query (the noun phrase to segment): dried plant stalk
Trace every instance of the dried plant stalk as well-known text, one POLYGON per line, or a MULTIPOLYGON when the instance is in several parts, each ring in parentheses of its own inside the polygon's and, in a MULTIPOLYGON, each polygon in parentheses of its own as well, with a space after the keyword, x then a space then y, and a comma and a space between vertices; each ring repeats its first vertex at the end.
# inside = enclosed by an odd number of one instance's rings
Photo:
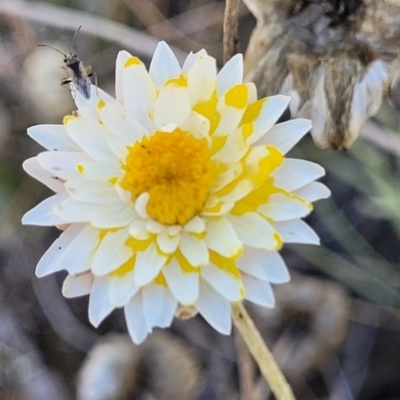
POLYGON ((346 149, 351 146, 359 135, 366 121, 378 111, 383 98, 397 82, 400 72, 400 22, 397 17, 400 12, 400 2, 396 0, 375 1, 371 0, 322 0, 318 2, 307 0, 291 0, 283 2, 278 0, 243 0, 258 20, 247 51, 245 62, 246 79, 255 82, 259 89, 261 95, 286 94, 292 97, 290 109, 293 116, 309 118, 314 123, 311 133, 317 145, 322 148, 346 149))
POLYGON ((223 29, 224 33, 223 38, 223 59, 225 64, 236 52, 236 39, 238 19, 239 4, 239 0, 227 0, 225 9, 223 29))
POLYGON ((267 347, 254 323, 248 314, 241 302, 232 303, 232 315, 233 321, 237 329, 243 338, 259 367, 262 374, 270 386, 277 400, 295 400, 292 390, 284 377, 272 354, 267 347))

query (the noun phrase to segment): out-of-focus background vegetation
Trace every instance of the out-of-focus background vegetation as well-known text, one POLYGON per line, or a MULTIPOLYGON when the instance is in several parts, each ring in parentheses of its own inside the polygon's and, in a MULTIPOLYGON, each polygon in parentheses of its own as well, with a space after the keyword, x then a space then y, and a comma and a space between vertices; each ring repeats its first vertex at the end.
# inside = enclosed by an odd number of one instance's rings
MULTIPOLYGON (((124 48, 148 62, 158 40, 168 41, 181 61, 187 52, 204 48, 222 64, 222 27, 224 2, 213 0, 60 0, 49 2, 11 0, 0 0, 0 400, 67 400, 76 398, 78 390, 84 400, 153 399, 205 400, 228 399, 272 399, 271 395, 239 338, 220 336, 198 317, 188 321, 175 321, 171 329, 156 333, 141 347, 132 346, 124 335, 126 329, 122 314, 115 311, 96 331, 87 321, 87 298, 67 300, 62 297, 60 287, 64 272, 38 280, 34 274, 36 262, 59 233, 54 229, 20 226, 21 215, 51 193, 24 173, 20 164, 42 150, 26 134, 27 127, 41 123, 58 123, 75 108, 69 91, 59 85, 66 73, 60 68, 63 56, 49 48, 37 47, 38 43, 49 44, 68 54, 75 30, 82 25, 74 47, 80 58, 96 72, 98 85, 113 94, 115 57, 118 51, 124 48)), ((327 399, 344 400, 394 400, 400 398, 400 294, 399 290, 400 230, 400 184, 399 91, 395 88, 391 105, 385 101, 376 119, 367 123, 361 137, 348 152, 320 151, 308 137, 292 152, 292 156, 313 160, 323 165, 327 171, 325 182, 332 190, 332 197, 318 203, 308 221, 321 237, 321 247, 294 245, 284 247, 284 255, 293 275, 293 282, 278 288, 276 310, 262 310, 251 305, 249 309, 288 377, 299 400, 327 399)), ((245 51, 255 20, 242 3, 239 15, 238 48, 245 51)))

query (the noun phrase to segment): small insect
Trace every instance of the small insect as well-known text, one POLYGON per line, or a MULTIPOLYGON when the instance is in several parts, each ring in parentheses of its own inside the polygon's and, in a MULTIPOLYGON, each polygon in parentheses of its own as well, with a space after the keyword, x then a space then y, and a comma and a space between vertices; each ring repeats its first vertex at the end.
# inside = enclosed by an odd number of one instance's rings
POLYGON ((47 47, 51 48, 56 51, 60 53, 64 56, 64 60, 62 61, 66 64, 62 68, 66 70, 69 76, 61 80, 61 85, 63 86, 72 83, 76 90, 83 96, 87 99, 89 99, 91 95, 90 87, 91 83, 90 77, 94 76, 95 74, 91 72, 91 66, 84 66, 83 62, 79 59, 77 55, 72 52, 72 48, 76 39, 78 33, 81 28, 81 25, 76 31, 72 40, 71 45, 71 49, 68 55, 65 54, 58 49, 49 45, 43 44, 38 44, 38 46, 47 47))

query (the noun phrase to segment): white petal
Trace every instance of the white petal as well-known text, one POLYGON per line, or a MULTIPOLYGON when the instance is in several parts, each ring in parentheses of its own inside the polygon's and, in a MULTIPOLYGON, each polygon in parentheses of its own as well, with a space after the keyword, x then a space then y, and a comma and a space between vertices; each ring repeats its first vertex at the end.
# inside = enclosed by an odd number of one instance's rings
POLYGON ((242 83, 243 79, 243 58, 242 54, 236 54, 225 64, 218 74, 217 78, 218 90, 217 92, 219 97, 225 94, 225 92, 235 85, 242 83))
POLYGON ((151 328, 156 327, 168 327, 171 325, 177 305, 177 300, 172 295, 168 288, 158 284, 152 283, 142 289, 143 309, 147 326, 151 328))
POLYGON ((145 193, 140 194, 136 200, 135 205, 135 209, 139 216, 144 219, 148 219, 150 217, 147 213, 147 205, 150 198, 150 194, 147 192, 143 192, 145 193))
POLYGON ((320 242, 318 235, 304 222, 300 220, 294 220, 270 223, 276 230, 282 238, 284 242, 289 243, 294 243, 313 244, 318 245, 320 242))
POLYGON ((212 96, 216 88, 216 78, 217 74, 216 61, 214 58, 207 55, 201 55, 195 62, 187 74, 187 87, 191 106, 207 101, 212 98, 212 96))
POLYGON ((189 132, 191 136, 195 137, 197 139, 202 139, 204 138, 209 139, 210 121, 199 113, 192 111, 189 115, 179 126, 183 132, 189 132))
POLYGON ((86 225, 80 224, 69 225, 65 231, 61 233, 60 237, 53 242, 53 243, 40 259, 36 268, 36 274, 38 277, 42 277, 51 273, 61 270, 62 266, 61 267, 56 264, 58 260, 66 250, 69 245, 85 226, 86 225))
POLYGON ((173 81, 169 81, 160 91, 155 104, 154 117, 155 124, 157 129, 161 129, 165 125, 173 123, 179 125, 183 123, 190 114, 191 110, 187 88, 173 81))
POLYGON ((154 125, 150 117, 154 111, 154 106, 156 98, 156 88, 143 63, 135 57, 131 57, 125 61, 123 69, 123 94, 124 102, 127 114, 134 120, 138 121, 140 124, 150 131, 153 131, 154 125))
POLYGON ((106 137, 107 135, 107 131, 104 126, 97 122, 91 122, 79 117, 69 117, 64 124, 68 134, 89 156, 96 160, 108 159, 113 157, 111 150, 107 143, 106 137))
POLYGON ((100 88, 95 85, 90 85, 89 88, 90 93, 89 98, 85 97, 81 92, 82 91, 75 90, 73 95, 75 103, 78 109, 79 116, 89 121, 94 122, 98 120, 98 117, 96 109, 96 105, 100 99, 107 102, 116 103, 116 100, 107 93, 100 88))
POLYGON ((235 172, 232 170, 228 170, 219 174, 218 175, 216 179, 213 183, 212 189, 212 192, 216 192, 222 189, 223 188, 235 179, 235 172))
POLYGON ((68 181, 65 186, 71 197, 78 201, 99 204, 107 204, 115 202, 117 194, 116 191, 115 186, 107 182, 92 181, 84 178, 79 178, 68 181))
POLYGON ((96 110, 96 106, 99 100, 103 100, 103 101, 117 104, 117 101, 111 96, 100 88, 95 85, 90 85, 90 95, 89 99, 84 97, 81 92, 76 91, 74 101, 78 108, 79 114, 81 116, 81 108, 85 108, 85 109, 89 108, 94 111, 96 110))
POLYGON ((69 274, 66 278, 63 283, 62 289, 62 293, 64 297, 69 298, 77 297, 89 294, 91 290, 94 279, 92 273, 84 273, 82 274, 69 274))
POLYGON ((152 329, 147 326, 143 309, 143 304, 142 295, 139 291, 130 301, 124 308, 125 317, 127 325, 128 331, 134 343, 139 344, 143 342, 152 329))
POLYGON ((125 306, 136 293, 140 289, 136 285, 134 281, 133 267, 132 270, 126 273, 122 276, 117 275, 110 276, 110 289, 109 294, 110 302, 116 307, 120 307, 125 306))
POLYGON ((206 243, 204 239, 200 239, 193 235, 185 231, 182 232, 179 248, 186 259, 192 266, 196 267, 207 264, 209 261, 209 252, 206 243))
POLYGON ((268 281, 272 283, 287 283, 290 279, 289 272, 284 261, 278 252, 261 249, 245 246, 243 254, 236 262, 237 266, 244 272, 258 279, 268 281))
POLYGON ((84 161, 80 162, 74 167, 79 168, 79 174, 71 178, 78 177, 84 177, 91 180, 100 180, 104 182, 108 182, 113 181, 123 176, 124 173, 120 166, 119 161, 115 156, 113 159, 97 161, 84 161))
POLYGON ((60 268, 65 269, 71 274, 79 273, 88 270, 91 266, 93 256, 97 246, 100 241, 100 231, 88 225, 79 232, 71 242, 63 253, 58 259, 57 264, 60 268))
POLYGON ((257 101, 258 97, 257 93, 257 89, 256 85, 252 82, 247 82, 246 85, 248 87, 249 93, 249 104, 251 104, 257 101))
POLYGON ((98 326, 102 321, 105 318, 112 312, 115 307, 110 303, 109 298, 109 293, 110 281, 108 277, 104 276, 105 277, 95 277, 89 299, 89 320, 94 327, 98 327, 98 326))
POLYGON ((272 308, 275 304, 275 299, 273 291, 271 285, 267 282, 259 280, 251 276, 243 274, 242 276, 242 280, 246 293, 245 298, 250 301, 256 304, 266 307, 272 308))
POLYGON ((105 275, 121 267, 132 255, 132 249, 126 245, 126 242, 130 236, 128 229, 122 229, 115 231, 109 231, 102 240, 99 246, 96 250, 92 266, 92 270, 95 275, 105 275))
POLYGON ((156 234, 160 234, 165 228, 166 227, 162 224, 152 219, 150 219, 146 221, 146 229, 151 233, 156 234))
POLYGON ((177 60, 174 54, 168 45, 164 41, 160 41, 157 46, 152 59, 149 70, 149 73, 153 80, 157 89, 160 90, 165 83, 167 81, 172 78, 177 78, 181 73, 181 69, 177 60))
POLYGON ((216 330, 222 334, 230 335, 231 330, 231 322, 230 305, 229 301, 222 296, 211 287, 208 283, 201 279, 199 292, 199 296, 195 304, 196 308, 206 321, 216 330))
POLYGON ((239 239, 234 229, 230 223, 224 218, 210 218, 207 222, 207 232, 205 240, 209 249, 214 251, 223 256, 228 258, 232 257, 236 255, 241 251, 242 247, 242 243, 239 239))
POLYGON ((180 241, 180 235, 176 235, 172 236, 169 234, 168 229, 164 229, 158 236, 157 234, 157 244, 162 252, 166 254, 171 254, 175 252, 179 245, 180 241))
POLYGON ((69 198, 69 194, 65 191, 56 194, 48 198, 40 203, 35 207, 24 214, 21 221, 23 225, 53 226, 57 225, 61 225, 67 222, 61 217, 55 213, 56 210, 65 199, 69 198))
POLYGON ((199 277, 197 272, 187 272, 183 271, 176 259, 172 259, 170 263, 163 268, 163 274, 172 293, 179 302, 184 305, 191 304, 197 299, 198 295, 198 283, 199 277))
POLYGON ((226 136, 237 129, 241 121, 249 102, 249 96, 247 84, 239 84, 231 88, 221 97, 219 97, 216 109, 221 117, 214 133, 216 135, 226 136))
POLYGON ((227 216, 227 218, 235 230, 240 240, 244 244, 257 248, 262 248, 268 250, 274 250, 281 245, 275 236, 276 233, 272 226, 262 217, 256 213, 252 212, 248 212, 240 216, 232 216, 234 215, 227 216))
POLYGON ((63 181, 56 177, 50 172, 46 171, 39 163, 36 157, 34 157, 27 160, 23 163, 23 169, 31 176, 48 187, 56 193, 60 192, 64 190, 64 181, 63 181))
POLYGON ((247 142, 248 144, 252 144, 261 138, 275 123, 283 113, 287 107, 290 101, 290 97, 280 95, 275 96, 267 97, 264 102, 257 118, 251 122, 253 125, 253 130, 252 134, 248 137, 247 142))
POLYGON ((242 299, 244 293, 242 287, 240 280, 227 272, 210 263, 201 267, 201 277, 206 281, 218 292, 229 301, 238 301, 242 299))
POLYGON ((234 206, 234 203, 225 203, 221 201, 219 195, 214 194, 211 190, 203 210, 200 216, 206 221, 207 217, 218 217, 226 215, 234 206))
POLYGON ((146 240, 149 238, 150 234, 147 230, 146 225, 147 225, 147 221, 139 219, 135 219, 130 225, 129 227, 129 231, 132 237, 139 240, 146 240))
POLYGON ((219 198, 221 202, 230 204, 235 202, 243 198, 248 194, 254 189, 254 185, 250 180, 245 179, 241 180, 240 180, 230 192, 224 195, 219 198))
POLYGON ((111 135, 121 138, 126 145, 133 145, 136 141, 141 139, 144 135, 148 133, 147 129, 138 122, 129 117, 125 112, 123 108, 117 105, 108 103, 99 103, 98 110, 101 120, 104 124, 111 135))
POLYGON ((182 227, 179 225, 171 225, 167 227, 168 233, 170 236, 174 236, 179 234, 182 230, 182 227))
POLYGON ((280 123, 273 126, 259 139, 253 145, 257 146, 262 145, 271 145, 276 147, 284 154, 291 150, 296 143, 308 132, 309 132, 312 126, 311 121, 304 119, 296 119, 280 123))
POLYGON ((90 85, 89 87, 90 95, 87 99, 80 91, 74 90, 73 93, 74 100, 78 110, 77 114, 79 117, 91 122, 98 123, 99 118, 96 106, 99 100, 102 99, 107 102, 116 103, 116 100, 109 95, 101 89, 95 85, 90 85))
POLYGON ((67 198, 55 211, 59 217, 61 217, 64 223, 83 222, 90 222, 93 227, 104 229, 123 227, 129 225, 135 216, 130 206, 117 199, 116 201, 105 204, 96 204, 79 202, 71 198, 67 198))
POLYGON ((221 149, 216 152, 212 157, 213 160, 217 160, 224 163, 229 163, 236 162, 242 159, 248 150, 248 145, 247 145, 240 129, 236 131, 228 135, 225 143, 221 149))
POLYGON ((64 126, 62 125, 38 125, 28 128, 27 132, 29 136, 42 146, 48 150, 55 151, 68 151, 77 152, 81 151, 80 147, 68 136, 64 126))
POLYGON ((268 198, 267 203, 262 204, 257 208, 257 212, 258 212, 269 220, 278 221, 288 220, 305 217, 307 215, 311 212, 312 208, 311 204, 305 201, 302 201, 298 198, 281 193, 272 193, 268 198))
POLYGON ((116 78, 115 82, 116 86, 116 99, 120 104, 124 104, 123 93, 123 72, 124 66, 127 60, 132 57, 132 55, 126 51, 120 51, 117 56, 116 65, 116 78))
POLYGON ((37 157, 38 162, 43 168, 51 173, 56 176, 64 180, 67 180, 79 177, 79 174, 77 168, 78 164, 85 161, 90 160, 89 156, 84 153, 64 152, 58 151, 56 152, 48 152, 40 153, 37 157))
POLYGON ((325 174, 324 168, 317 164, 308 161, 295 159, 285 159, 282 165, 273 171, 270 176, 274 178, 275 182, 273 183, 278 187, 280 187, 288 191, 293 191, 319 178, 325 174))
POLYGON ((184 229, 185 230, 188 232, 195 233, 199 234, 204 232, 206 228, 205 225, 205 223, 203 219, 197 216, 195 216, 185 224, 184 229))
POLYGON ((293 190, 293 194, 297 195, 305 199, 310 202, 312 202, 329 197, 331 193, 329 189, 323 184, 319 182, 312 182, 308 184, 294 191, 293 190))
POLYGON ((136 260, 135 264, 134 275, 135 283, 140 287, 150 282, 157 277, 161 269, 165 264, 167 257, 159 253, 155 244, 156 243, 151 243, 146 250, 137 252, 136 260))
POLYGON ((207 54, 207 52, 203 49, 201 49, 201 50, 195 53, 191 52, 188 55, 182 67, 182 73, 185 77, 186 76, 188 72, 193 66, 197 60, 200 56, 206 56, 207 54))

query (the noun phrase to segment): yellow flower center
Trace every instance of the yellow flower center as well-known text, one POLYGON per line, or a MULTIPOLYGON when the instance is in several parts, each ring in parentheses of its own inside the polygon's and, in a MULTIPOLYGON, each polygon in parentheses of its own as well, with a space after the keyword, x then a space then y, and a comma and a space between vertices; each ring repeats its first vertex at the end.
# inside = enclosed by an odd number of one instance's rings
POLYGON ((128 148, 129 153, 123 168, 126 172, 121 185, 135 197, 147 191, 150 195, 147 207, 147 213, 155 220, 163 224, 170 225, 178 224, 183 225, 196 215, 202 211, 210 189, 211 156, 206 139, 197 139, 178 128, 171 133, 157 132, 151 138, 145 137, 128 148))

